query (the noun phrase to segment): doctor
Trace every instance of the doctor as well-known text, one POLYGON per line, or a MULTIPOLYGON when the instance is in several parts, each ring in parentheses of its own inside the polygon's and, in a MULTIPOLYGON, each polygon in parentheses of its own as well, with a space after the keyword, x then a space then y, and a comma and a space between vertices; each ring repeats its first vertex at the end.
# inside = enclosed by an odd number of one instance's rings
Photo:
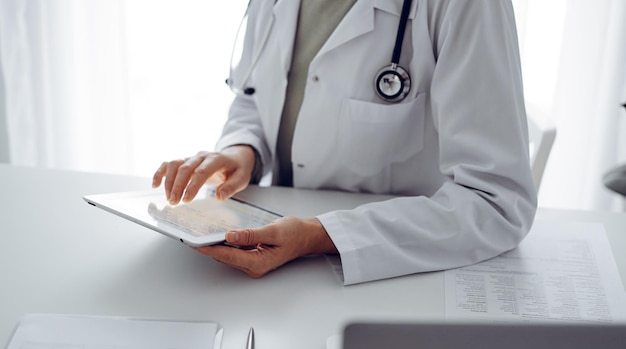
POLYGON ((321 253, 339 253, 346 284, 458 267, 488 259, 515 247, 529 231, 536 209, 536 192, 529 167, 527 130, 517 38, 512 6, 509 0, 277 0, 250 0, 241 62, 228 79, 232 89, 239 92, 233 103, 216 152, 201 152, 189 158, 165 162, 155 173, 153 186, 160 186, 165 177, 165 193, 172 204, 192 200, 204 182, 217 184, 217 197, 224 200, 264 176, 275 185, 392 194, 398 198, 308 218, 284 217, 262 228, 227 232, 228 243, 256 248, 248 250, 216 245, 197 250, 257 278, 300 256, 321 253))

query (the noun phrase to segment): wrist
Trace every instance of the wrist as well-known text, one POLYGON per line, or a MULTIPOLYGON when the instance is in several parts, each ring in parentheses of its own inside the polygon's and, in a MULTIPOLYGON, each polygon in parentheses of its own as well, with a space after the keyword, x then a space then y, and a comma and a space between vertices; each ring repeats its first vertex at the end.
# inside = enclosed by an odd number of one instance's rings
POLYGON ((250 176, 250 183, 254 184, 258 184, 262 178, 263 172, 263 168, 261 159, 260 155, 256 149, 250 145, 246 144, 238 144, 227 147, 223 150, 231 149, 237 151, 245 156, 244 161, 246 168, 250 168, 249 172, 250 176))
POLYGON ((310 232, 309 236, 310 240, 309 245, 309 250, 307 254, 333 254, 338 252, 335 245, 322 224, 317 218, 312 218, 308 219, 304 219, 304 224, 307 226, 305 230, 310 232))

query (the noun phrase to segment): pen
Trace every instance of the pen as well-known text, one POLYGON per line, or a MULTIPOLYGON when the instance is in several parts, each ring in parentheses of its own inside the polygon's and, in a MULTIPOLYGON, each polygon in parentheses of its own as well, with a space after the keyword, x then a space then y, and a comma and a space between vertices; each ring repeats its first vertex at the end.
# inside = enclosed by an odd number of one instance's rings
POLYGON ((254 349, 254 329, 251 327, 248 334, 247 341, 246 349, 254 349))

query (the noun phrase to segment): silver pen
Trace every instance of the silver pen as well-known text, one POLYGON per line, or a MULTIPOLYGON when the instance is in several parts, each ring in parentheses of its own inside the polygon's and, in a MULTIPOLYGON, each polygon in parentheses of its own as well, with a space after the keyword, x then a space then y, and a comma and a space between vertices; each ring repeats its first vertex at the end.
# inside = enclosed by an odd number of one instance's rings
POLYGON ((247 340, 246 349, 254 349, 254 329, 251 327, 248 334, 247 340))

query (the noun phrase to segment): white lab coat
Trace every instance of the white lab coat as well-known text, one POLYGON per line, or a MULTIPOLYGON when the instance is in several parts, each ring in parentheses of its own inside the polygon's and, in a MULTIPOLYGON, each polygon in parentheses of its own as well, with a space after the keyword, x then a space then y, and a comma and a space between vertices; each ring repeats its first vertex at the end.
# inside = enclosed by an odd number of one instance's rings
MULTIPOLYGON (((448 269, 485 260, 515 247, 530 229, 536 209, 536 192, 529 167, 527 130, 518 47, 512 6, 509 1, 483 0, 414 0, 400 62, 412 75, 412 88, 408 97, 398 104, 385 103, 375 94, 373 80, 377 71, 390 62, 403 0, 358 0, 311 62, 305 95, 295 130, 292 149, 294 186, 304 188, 323 188, 399 195, 396 199, 364 205, 354 210, 329 212, 318 217, 339 251, 342 264, 345 285, 420 272, 448 269)), ((272 170, 299 8, 299 0, 251 0, 244 57, 259 56, 247 85, 257 90, 252 96, 240 95, 234 101, 217 149, 236 144, 250 144, 259 152, 266 174, 272 170), (271 20, 271 30, 264 43, 263 34, 271 20)))

